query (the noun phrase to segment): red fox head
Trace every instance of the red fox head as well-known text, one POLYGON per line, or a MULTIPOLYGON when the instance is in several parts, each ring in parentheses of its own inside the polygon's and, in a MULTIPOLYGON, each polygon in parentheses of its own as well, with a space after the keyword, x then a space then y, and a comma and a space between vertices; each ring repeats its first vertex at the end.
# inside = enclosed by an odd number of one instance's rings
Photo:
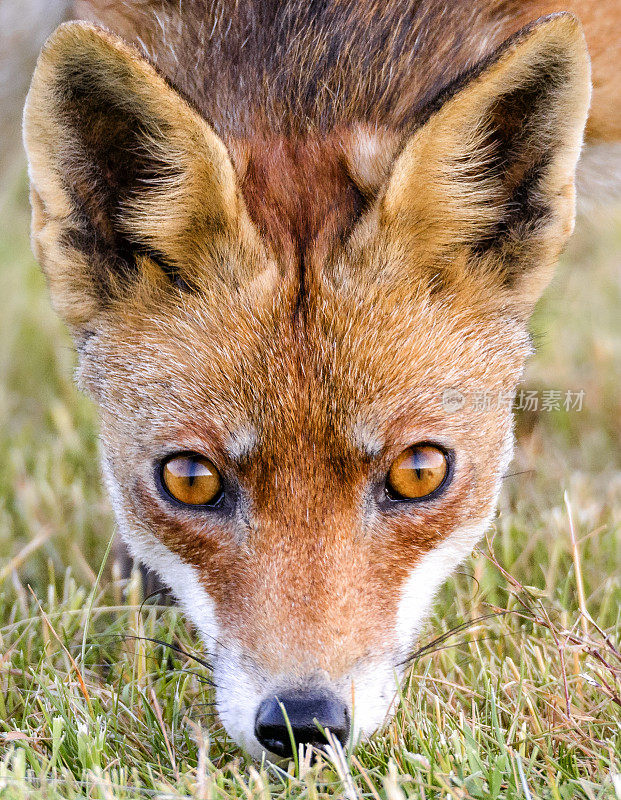
POLYGON ((72 329, 79 353, 79 382, 100 405, 105 475, 123 537, 134 555, 161 574, 198 628, 213 659, 219 713, 230 735, 251 753, 288 754, 290 743, 279 700, 283 703, 298 741, 319 742, 316 720, 344 741, 373 733, 389 712, 402 666, 438 587, 478 540, 488 524, 512 450, 511 400, 530 346, 525 324, 574 222, 573 178, 588 106, 590 69, 579 24, 569 15, 556 15, 524 30, 426 104, 409 132, 357 123, 293 138, 258 130, 255 136, 220 138, 200 114, 136 50, 105 30, 79 23, 64 25, 49 39, 36 69, 24 116, 32 189, 34 245, 57 309, 72 329), (505 400, 483 408, 469 400, 480 391, 505 400))

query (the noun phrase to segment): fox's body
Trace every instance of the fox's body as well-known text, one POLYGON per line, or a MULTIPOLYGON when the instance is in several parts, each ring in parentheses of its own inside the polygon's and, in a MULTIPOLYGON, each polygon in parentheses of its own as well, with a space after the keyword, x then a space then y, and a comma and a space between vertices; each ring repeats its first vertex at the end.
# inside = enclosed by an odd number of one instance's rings
MULTIPOLYGON (((132 552, 167 582, 202 633, 214 663, 219 713, 232 736, 252 753, 287 751, 261 733, 260 716, 276 695, 294 716, 306 702, 305 714, 356 738, 377 728, 389 710, 404 662, 439 584, 474 546, 489 522, 512 450, 511 400, 530 346, 525 322, 573 225, 573 179, 589 102, 589 67, 579 24, 565 14, 519 29, 546 13, 564 8, 560 3, 326 2, 136 3, 77 3, 76 14, 108 26, 114 34, 80 23, 61 28, 43 51, 26 108, 25 133, 33 192, 33 235, 56 305, 75 333, 80 357, 80 382, 100 404, 105 473, 123 536, 132 552), (174 453, 199 453, 216 466, 222 488, 217 505, 196 508, 172 502, 161 487, 161 464, 174 453), (444 482, 420 502, 387 495, 387 476, 403 451, 422 443, 445 455, 444 482), (444 391, 455 387, 467 400, 459 412, 446 407, 444 391), (506 401, 478 408, 468 400, 481 391, 506 401)), ((610 111, 614 80, 603 72, 589 129, 595 138, 615 139, 620 116, 610 111)), ((587 35, 594 30, 595 64, 607 62, 607 16, 584 2, 587 35)))

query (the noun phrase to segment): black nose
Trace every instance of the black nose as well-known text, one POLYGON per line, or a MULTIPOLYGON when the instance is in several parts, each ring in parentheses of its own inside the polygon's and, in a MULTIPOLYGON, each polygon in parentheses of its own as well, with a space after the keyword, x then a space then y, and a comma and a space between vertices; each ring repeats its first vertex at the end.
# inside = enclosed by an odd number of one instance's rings
POLYGON ((293 757, 293 746, 281 705, 284 707, 291 728, 296 749, 301 743, 320 747, 327 742, 318 725, 324 729, 328 728, 334 737, 345 745, 348 739, 350 726, 348 710, 344 703, 330 693, 317 691, 298 691, 284 694, 264 700, 259 707, 255 723, 255 736, 264 748, 281 757, 293 757))

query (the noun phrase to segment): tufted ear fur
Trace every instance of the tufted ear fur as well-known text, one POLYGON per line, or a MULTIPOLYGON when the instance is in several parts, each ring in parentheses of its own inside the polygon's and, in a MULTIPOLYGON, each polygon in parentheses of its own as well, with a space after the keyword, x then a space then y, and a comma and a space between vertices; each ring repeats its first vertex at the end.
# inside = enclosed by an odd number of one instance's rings
POLYGON ((580 25, 573 16, 563 13, 540 19, 508 40, 489 58, 442 93, 427 111, 427 121, 410 137, 394 165, 381 206, 381 220, 389 236, 396 236, 429 255, 438 270, 439 283, 463 281, 465 272, 486 277, 527 313, 549 280, 553 264, 574 225, 574 172, 579 155, 590 96, 589 61, 580 25))
POLYGON ((56 307, 71 326, 82 328, 94 314, 125 294, 138 279, 170 281, 185 291, 217 269, 220 279, 243 282, 245 266, 230 266, 235 260, 217 257, 227 242, 248 242, 252 247, 253 231, 241 199, 234 170, 224 145, 211 128, 137 51, 107 31, 82 23, 67 23, 50 37, 40 56, 25 107, 24 138, 29 161, 33 210, 32 232, 35 251, 47 275, 56 307))

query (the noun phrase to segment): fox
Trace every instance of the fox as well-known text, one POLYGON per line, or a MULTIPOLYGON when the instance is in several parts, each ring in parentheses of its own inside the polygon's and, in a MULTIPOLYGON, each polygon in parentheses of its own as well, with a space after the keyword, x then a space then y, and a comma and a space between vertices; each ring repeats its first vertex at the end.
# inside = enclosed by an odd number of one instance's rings
POLYGON ((488 530, 514 447, 512 402, 482 408, 470 399, 479 391, 513 399, 532 346, 528 319, 574 226, 576 168, 584 140, 595 146, 619 142, 621 130, 617 0, 473 0, 467 3, 438 0, 183 0, 78 0, 41 49, 26 101, 22 123, 32 202, 32 243, 55 307, 73 335, 78 356, 77 382, 99 407, 102 472, 122 539, 134 559, 158 574, 200 634, 213 669, 217 712, 229 736, 252 758, 290 759, 298 746, 323 747, 329 734, 345 748, 371 736, 393 714, 407 662, 439 588, 488 530))

